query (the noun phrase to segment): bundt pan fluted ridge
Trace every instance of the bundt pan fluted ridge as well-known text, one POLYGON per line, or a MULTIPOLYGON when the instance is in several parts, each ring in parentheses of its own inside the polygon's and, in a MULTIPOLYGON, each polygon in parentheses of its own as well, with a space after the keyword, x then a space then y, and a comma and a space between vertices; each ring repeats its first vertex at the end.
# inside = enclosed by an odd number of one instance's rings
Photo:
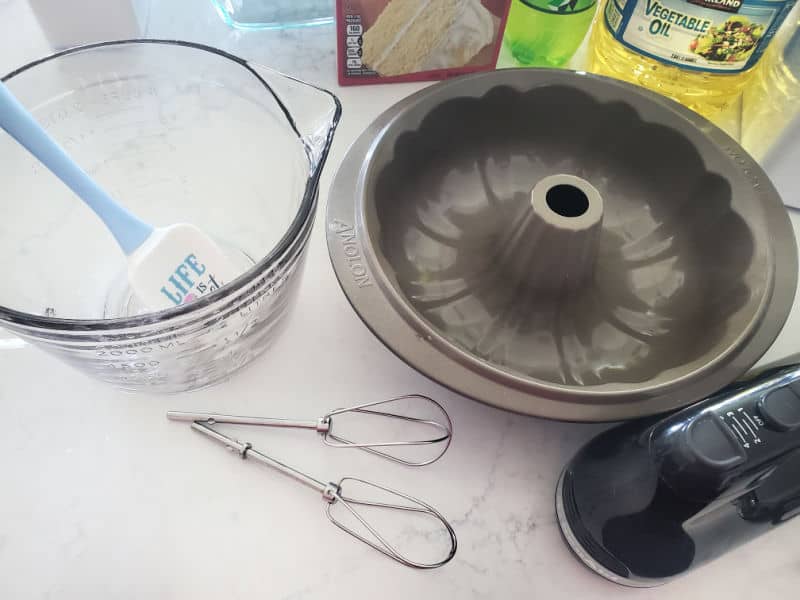
POLYGON ((763 171, 732 139, 698 115, 669 100, 612 79, 565 71, 522 69, 484 73, 437 84, 407 98, 382 115, 351 147, 332 185, 327 217, 329 250, 339 281, 356 311, 375 334, 405 361, 435 380, 470 397, 516 412, 566 420, 603 421, 642 416, 681 407, 717 390, 749 369, 775 340, 792 306, 797 276, 797 255, 793 232, 781 200, 763 171))

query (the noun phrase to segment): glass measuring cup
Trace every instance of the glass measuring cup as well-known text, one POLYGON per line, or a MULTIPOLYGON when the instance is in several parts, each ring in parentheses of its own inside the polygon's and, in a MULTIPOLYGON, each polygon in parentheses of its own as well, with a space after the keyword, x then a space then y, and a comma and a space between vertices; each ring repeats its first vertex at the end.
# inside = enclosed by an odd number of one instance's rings
POLYGON ((72 193, 9 136, 0 134, 0 325, 97 378, 126 389, 173 392, 207 386, 231 374, 265 350, 281 328, 297 288, 317 201, 319 179, 341 111, 339 102, 332 94, 210 47, 175 41, 133 40, 90 45, 71 49, 22 67, 3 78, 7 86, 87 172, 134 213, 156 226, 190 221, 215 238, 231 259, 246 269, 240 277, 192 303, 154 313, 146 313, 129 290, 125 259, 104 227, 72 193))

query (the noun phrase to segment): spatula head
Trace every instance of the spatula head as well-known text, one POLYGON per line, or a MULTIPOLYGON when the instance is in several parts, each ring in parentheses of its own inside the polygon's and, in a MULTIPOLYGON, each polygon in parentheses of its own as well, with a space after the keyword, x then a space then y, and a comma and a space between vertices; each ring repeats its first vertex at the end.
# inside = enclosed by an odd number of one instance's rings
POLYGON ((221 287, 241 274, 241 270, 207 234, 190 224, 177 224, 154 230, 153 234, 129 258, 129 281, 136 296, 151 310, 160 310, 188 303, 221 287))

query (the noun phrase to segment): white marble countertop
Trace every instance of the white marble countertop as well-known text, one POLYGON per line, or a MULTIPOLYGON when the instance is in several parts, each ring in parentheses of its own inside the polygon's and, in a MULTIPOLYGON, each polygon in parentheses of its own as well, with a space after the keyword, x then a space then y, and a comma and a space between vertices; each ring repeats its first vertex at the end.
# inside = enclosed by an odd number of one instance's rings
MULTIPOLYGON (((443 598, 710 599, 794 598, 800 581, 799 519, 662 588, 628 591, 598 578, 575 560, 561 540, 554 514, 554 488, 563 464, 602 426, 556 423, 509 414, 475 403, 437 386, 402 363, 368 332, 348 304, 329 266, 322 223, 317 222, 298 304, 286 333, 268 353, 230 381, 208 390, 168 398, 120 393, 92 381, 29 346, 0 350, 0 398, 5 424, 0 439, 0 598, 19 600, 52 598, 269 599, 332 598, 364 599, 443 598), (418 471, 385 464, 359 452, 333 451, 297 432, 253 433, 247 438, 321 475, 359 474, 423 496, 452 520, 459 538, 458 556, 445 568, 423 573, 398 566, 329 525, 317 495, 257 465, 238 462, 182 425, 165 420, 166 409, 212 409, 236 414, 316 416, 326 409, 413 391, 428 394, 444 402, 454 421, 456 435, 449 453, 436 464, 418 471)), ((183 38, 218 46, 334 90, 343 102, 344 115, 322 185, 322 200, 346 148, 372 119, 392 103, 422 86, 414 84, 340 88, 335 83, 333 32, 329 26, 289 32, 237 32, 224 26, 206 0, 161 2, 141 15, 145 36, 183 38)), ((0 0, 0 73, 49 52, 49 46, 25 0, 0 0)), ((800 311, 796 310, 768 358, 789 353, 800 329, 800 311)))

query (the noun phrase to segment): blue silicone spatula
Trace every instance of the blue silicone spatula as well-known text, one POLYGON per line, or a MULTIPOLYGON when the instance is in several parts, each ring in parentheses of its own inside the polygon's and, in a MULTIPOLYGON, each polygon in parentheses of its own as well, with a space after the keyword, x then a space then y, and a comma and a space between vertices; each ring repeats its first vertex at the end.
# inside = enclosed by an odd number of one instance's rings
POLYGON ((117 202, 89 176, 39 124, 1 81, 0 84, 0 127, 30 152, 93 210, 112 234, 127 257, 129 282, 134 293, 149 310, 158 310, 186 303, 214 290, 235 278, 240 272, 211 238, 193 225, 182 223, 156 228, 142 221, 117 202))

